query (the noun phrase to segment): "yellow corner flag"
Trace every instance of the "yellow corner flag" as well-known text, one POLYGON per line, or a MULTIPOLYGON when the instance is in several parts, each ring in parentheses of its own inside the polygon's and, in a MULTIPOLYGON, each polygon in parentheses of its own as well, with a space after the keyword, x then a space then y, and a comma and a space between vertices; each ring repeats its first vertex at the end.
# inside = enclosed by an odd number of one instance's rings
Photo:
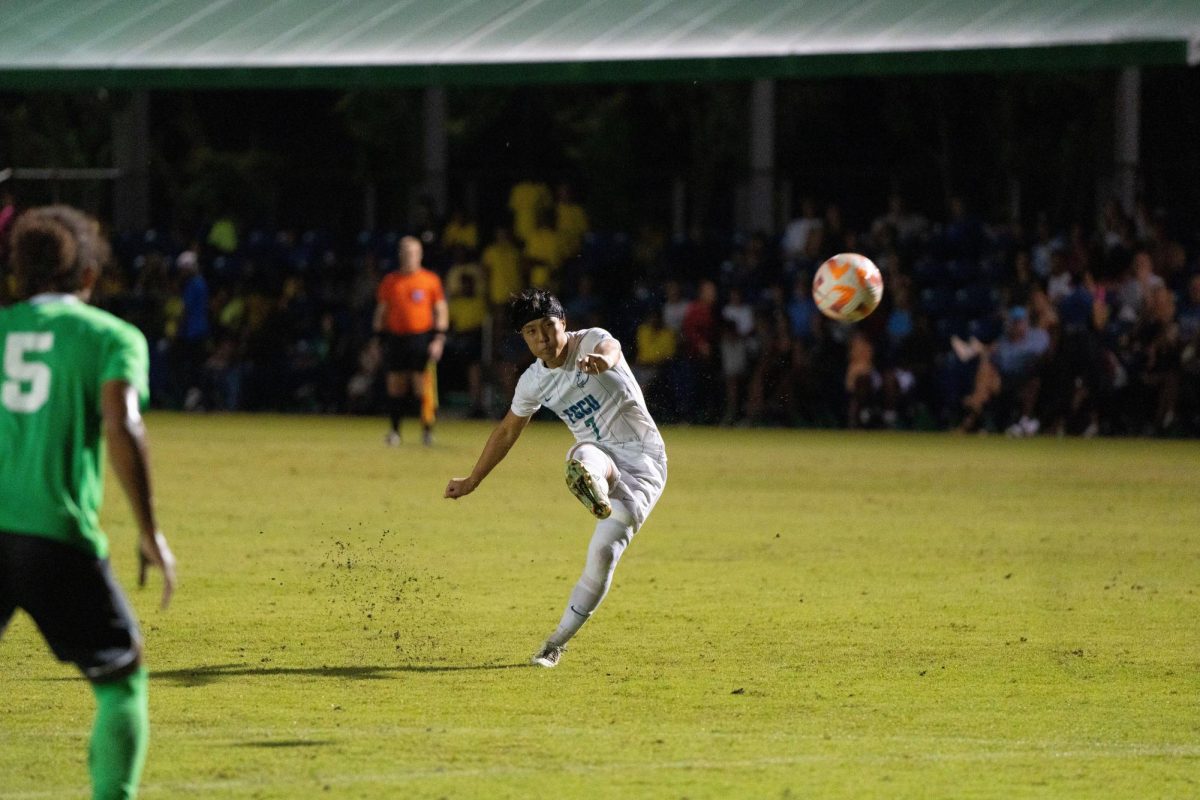
POLYGON ((427 364, 422 377, 421 421, 424 426, 432 426, 436 420, 436 413, 439 405, 437 389, 437 365, 435 361, 430 360, 427 364))

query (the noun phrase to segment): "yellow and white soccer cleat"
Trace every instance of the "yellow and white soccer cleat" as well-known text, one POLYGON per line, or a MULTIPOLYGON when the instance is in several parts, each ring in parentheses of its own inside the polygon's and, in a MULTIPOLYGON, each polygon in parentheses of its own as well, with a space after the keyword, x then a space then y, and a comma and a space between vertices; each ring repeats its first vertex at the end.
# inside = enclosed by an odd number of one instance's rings
POLYGON ((608 495, 607 486, 604 486, 592 476, 580 461, 576 459, 569 459, 566 464, 565 479, 568 488, 575 497, 598 519, 607 519, 611 514, 612 508, 608 495))

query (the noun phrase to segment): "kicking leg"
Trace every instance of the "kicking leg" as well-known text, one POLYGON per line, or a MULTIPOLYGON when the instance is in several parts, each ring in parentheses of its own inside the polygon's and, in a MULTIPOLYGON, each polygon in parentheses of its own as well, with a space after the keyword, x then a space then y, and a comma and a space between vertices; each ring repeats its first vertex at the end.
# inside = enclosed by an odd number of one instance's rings
POLYGON ((568 452, 565 474, 567 486, 574 496, 598 519, 607 519, 612 512, 612 506, 609 500, 609 494, 620 476, 620 472, 608 454, 594 445, 586 443, 575 444, 568 452))

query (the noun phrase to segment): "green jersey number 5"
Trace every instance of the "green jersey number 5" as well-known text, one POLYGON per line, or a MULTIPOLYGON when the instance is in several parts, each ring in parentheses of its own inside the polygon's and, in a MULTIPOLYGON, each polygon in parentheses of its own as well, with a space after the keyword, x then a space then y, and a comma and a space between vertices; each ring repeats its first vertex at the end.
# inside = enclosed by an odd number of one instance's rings
POLYGON ((5 379, 0 394, 0 402, 10 411, 16 413, 35 413, 48 401, 52 371, 47 364, 26 359, 29 354, 49 352, 53 345, 54 333, 40 333, 16 332, 8 334, 5 342, 3 362, 5 379))

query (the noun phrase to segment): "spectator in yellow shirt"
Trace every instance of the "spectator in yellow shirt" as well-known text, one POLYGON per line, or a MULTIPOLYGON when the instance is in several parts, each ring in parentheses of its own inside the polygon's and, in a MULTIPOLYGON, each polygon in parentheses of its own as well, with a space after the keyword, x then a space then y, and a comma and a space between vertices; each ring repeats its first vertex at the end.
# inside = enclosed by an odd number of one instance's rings
POLYGON ((654 308, 648 313, 646 318, 638 327, 636 333, 636 358, 633 365, 633 372, 648 397, 657 397, 658 393, 655 389, 658 381, 663 378, 667 367, 676 356, 677 348, 677 334, 671 329, 664 326, 661 312, 654 308))
POLYGON ((206 243, 221 253, 228 254, 234 253, 238 248, 238 237, 237 226, 231 215, 226 213, 213 223, 207 236, 206 243))
POLYGON ((529 265, 530 283, 533 287, 554 291, 559 269, 563 261, 559 246, 559 239, 553 227, 553 210, 544 208, 539 217, 537 228, 526 238, 524 254, 529 265))
POLYGON ((465 251, 460 247, 455 250, 455 262, 448 272, 446 280, 450 331, 447 343, 447 360, 454 365, 461 365, 465 370, 471 407, 470 414, 473 418, 484 418, 485 414, 482 391, 482 338, 483 328, 488 316, 488 307, 483 270, 477 263, 464 261, 465 251))
POLYGON ((521 252, 513 241, 510 231, 505 226, 498 226, 495 230, 493 242, 484 249, 480 260, 486 277, 487 297, 494 318, 501 322, 506 318, 506 310, 511 297, 526 288, 521 271, 521 252))
POLYGON ((527 180, 514 185, 510 193, 508 205, 513 214, 514 232, 519 240, 526 242, 537 228, 539 213, 545 209, 553 209, 554 199, 548 186, 544 183, 527 180))
POLYGON ((442 246, 448 250, 452 250, 456 247, 461 247, 472 253, 478 252, 478 233, 476 223, 465 215, 461 209, 454 208, 442 232, 442 246))
POLYGON ((575 202, 569 184, 563 183, 558 187, 556 209, 556 232, 559 242, 560 257, 564 260, 572 258, 581 252, 583 239, 589 228, 589 221, 586 213, 582 206, 575 202))

